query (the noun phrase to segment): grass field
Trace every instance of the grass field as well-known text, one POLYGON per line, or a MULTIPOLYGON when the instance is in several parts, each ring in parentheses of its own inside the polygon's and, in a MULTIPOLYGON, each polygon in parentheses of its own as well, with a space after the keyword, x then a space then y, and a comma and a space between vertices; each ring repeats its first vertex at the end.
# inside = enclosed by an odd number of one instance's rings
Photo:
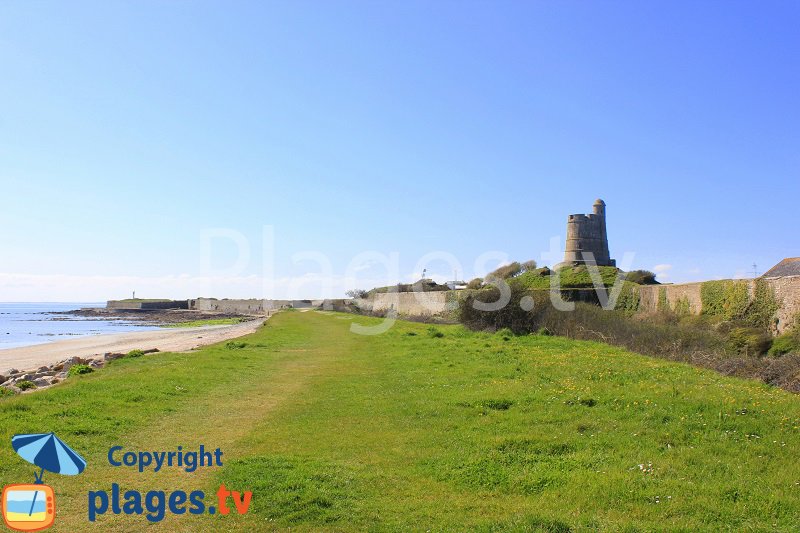
POLYGON ((399 322, 387 333, 371 337, 351 334, 350 323, 375 323, 379 319, 321 312, 284 312, 273 317, 256 333, 240 340, 247 344, 217 345, 190 354, 160 354, 116 361, 103 371, 74 378, 48 391, 0 401, 0 483, 31 482, 34 468, 17 457, 9 445, 12 434, 53 431, 88 459, 88 470, 74 478, 45 473, 58 498, 58 518, 52 531, 139 531, 148 524, 144 516, 104 515, 94 525, 86 522, 87 492, 119 483, 122 489, 204 490, 211 495, 222 481, 230 488, 255 492, 248 516, 170 516, 147 530, 194 531, 344 530, 353 531, 656 531, 796 531, 800 520, 800 398, 783 391, 670 362, 642 357, 600 344, 549 337, 472 333, 458 326, 436 326, 399 322), (175 468, 155 473, 110 467, 105 456, 113 444, 132 451, 192 449, 200 445, 224 450, 224 467, 187 473, 175 468))

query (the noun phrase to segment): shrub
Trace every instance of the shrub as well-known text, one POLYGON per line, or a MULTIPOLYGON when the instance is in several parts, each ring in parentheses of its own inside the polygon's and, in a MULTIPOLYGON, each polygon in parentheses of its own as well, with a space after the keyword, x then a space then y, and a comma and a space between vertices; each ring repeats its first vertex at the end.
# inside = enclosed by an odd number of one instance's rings
POLYGON ((495 270, 488 275, 487 274, 487 278, 491 277, 495 278, 504 279, 508 279, 518 275, 523 272, 523 266, 518 262, 513 262, 511 263, 500 267, 495 270))
POLYGON ((534 260, 529 260, 522 263, 521 264, 521 268, 522 272, 531 272, 536 270, 537 268, 537 262, 534 260))
POLYGON ((126 357, 136 358, 141 357, 145 355, 143 350, 139 349, 135 349, 133 350, 132 350, 126 354, 126 357))
POLYGON ((0 387, 0 398, 5 397, 11 396, 15 396, 17 394, 13 390, 7 387, 0 387))
POLYGON ((27 390, 31 389, 36 388, 36 385, 31 381, 27 380, 23 380, 16 383, 15 382, 15 386, 21 390, 27 390))
POLYGON ((68 376, 72 376, 83 375, 88 374, 94 372, 94 369, 88 365, 84 364, 76 364, 71 366, 68 372, 68 376))
POLYGON ((246 342, 236 341, 230 341, 225 344, 225 348, 229 350, 234 350, 246 348, 247 344, 246 342))
POLYGON ((506 327, 516 334, 547 331, 553 334, 578 339, 600 341, 621 346, 636 352, 678 360, 688 361, 696 354, 715 354, 724 355, 724 336, 705 327, 693 327, 633 319, 618 311, 607 311, 597 306, 577 302, 573 311, 560 311, 553 306, 548 291, 529 291, 512 286, 509 304, 497 311, 482 311, 474 308, 474 301, 480 301, 486 303, 496 301, 500 292, 493 287, 468 296, 459 303, 458 318, 463 324, 473 330, 498 330, 506 327), (519 302, 524 297, 533 298, 534 304, 532 311, 524 311, 519 302))
POLYGON ((479 277, 472 279, 467 285, 467 289, 469 289, 476 290, 481 288, 483 284, 483 279, 479 277))
POLYGON ((784 333, 773 340, 772 345, 768 351, 768 355, 773 356, 780 356, 794 352, 800 355, 800 334, 796 333, 784 333))
POLYGON ((427 328, 427 333, 429 337, 434 338, 440 338, 444 337, 444 333, 442 332, 437 328, 433 326, 431 326, 427 328))
POLYGON ((368 291, 360 289, 353 289, 345 292, 346 296, 353 299, 363 299, 368 297, 368 291))
POLYGON ((656 274, 652 272, 645 270, 635 270, 627 273, 625 276, 626 281, 642 285, 648 285, 659 284, 656 280, 656 274))
POLYGON ((736 327, 729 333, 727 345, 728 351, 733 354, 749 356, 760 356, 765 354, 769 351, 772 340, 770 336, 763 331, 757 328, 747 327, 736 327))

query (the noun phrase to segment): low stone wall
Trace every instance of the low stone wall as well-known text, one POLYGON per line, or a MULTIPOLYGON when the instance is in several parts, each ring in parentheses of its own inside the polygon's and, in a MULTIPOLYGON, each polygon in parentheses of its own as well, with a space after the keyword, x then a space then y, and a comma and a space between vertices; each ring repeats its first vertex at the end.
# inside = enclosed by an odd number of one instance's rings
POLYGON ((395 309, 400 317, 425 318, 452 319, 458 304, 459 294, 466 291, 439 291, 431 292, 377 293, 366 301, 371 308, 373 312, 380 313, 395 309))

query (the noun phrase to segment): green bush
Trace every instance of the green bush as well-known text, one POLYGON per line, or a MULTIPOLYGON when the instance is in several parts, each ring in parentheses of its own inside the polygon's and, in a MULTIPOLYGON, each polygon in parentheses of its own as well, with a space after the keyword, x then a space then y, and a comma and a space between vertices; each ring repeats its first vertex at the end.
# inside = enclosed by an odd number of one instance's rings
POLYGON ((773 356, 780 356, 794 352, 800 354, 800 334, 796 333, 785 333, 777 337, 773 340, 772 345, 768 351, 768 355, 773 356))
POLYGON ((698 353, 724 355, 724 337, 706 327, 691 327, 630 318, 620 311, 607 311, 595 305, 576 303, 573 311, 560 311, 553 306, 548 291, 526 290, 512 284, 510 301, 504 308, 494 311, 483 311, 473 307, 476 300, 486 303, 497 301, 499 297, 499 289, 492 287, 470 295, 461 301, 458 310, 458 320, 470 329, 482 331, 507 328, 516 334, 547 331, 552 334, 578 339, 600 341, 624 347, 636 352, 685 361, 698 353), (521 298, 531 297, 534 302, 533 310, 526 311, 520 305, 521 298))
POLYGON ((247 344, 246 342, 236 341, 230 341, 225 344, 225 348, 229 350, 234 350, 246 348, 247 344))
POLYGON ((444 333, 442 332, 437 328, 433 326, 429 326, 427 329, 427 333, 429 337, 434 338, 440 338, 444 337, 444 333))
POLYGON ((126 354, 126 357, 136 358, 145 355, 143 350, 139 349, 136 349, 132 350, 126 354))
POLYGON ((498 268, 486 276, 488 278, 490 277, 502 279, 508 279, 516 276, 523 272, 523 266, 518 262, 512 262, 511 264, 502 266, 498 268))
POLYGON ((656 274, 650 271, 644 270, 635 270, 629 272, 625 274, 625 280, 634 283, 641 285, 648 285, 659 284, 656 280, 656 274))
POLYGON ((467 285, 467 289, 469 289, 476 290, 481 288, 483 284, 483 279, 478 277, 471 280, 467 285))
POLYGON ((728 337, 727 348, 729 352, 736 355, 753 356, 760 356, 766 354, 770 349, 772 343, 772 339, 769 335, 759 328, 745 327, 736 327, 730 331, 728 337))
POLYGON ((93 368, 85 364, 76 364, 71 366, 68 372, 68 376, 72 376, 83 375, 88 374, 94 372, 93 368))
POLYGON ((16 395, 15 391, 12 390, 6 387, 0 387, 0 398, 5 397, 14 396, 16 395))
POLYGON ((36 388, 36 385, 31 381, 27 380, 23 380, 16 383, 15 386, 21 390, 27 390, 31 389, 36 388))

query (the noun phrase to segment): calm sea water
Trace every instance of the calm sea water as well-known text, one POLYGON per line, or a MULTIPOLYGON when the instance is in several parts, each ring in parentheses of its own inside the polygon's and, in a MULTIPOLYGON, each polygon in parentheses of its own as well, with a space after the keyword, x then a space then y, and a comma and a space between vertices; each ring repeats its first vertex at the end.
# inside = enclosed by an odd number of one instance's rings
POLYGON ((90 335, 159 329, 157 327, 142 325, 142 322, 133 322, 120 317, 98 318, 56 314, 55 313, 91 307, 104 307, 105 303, 0 303, 0 349, 11 348, 44 343, 90 335))

